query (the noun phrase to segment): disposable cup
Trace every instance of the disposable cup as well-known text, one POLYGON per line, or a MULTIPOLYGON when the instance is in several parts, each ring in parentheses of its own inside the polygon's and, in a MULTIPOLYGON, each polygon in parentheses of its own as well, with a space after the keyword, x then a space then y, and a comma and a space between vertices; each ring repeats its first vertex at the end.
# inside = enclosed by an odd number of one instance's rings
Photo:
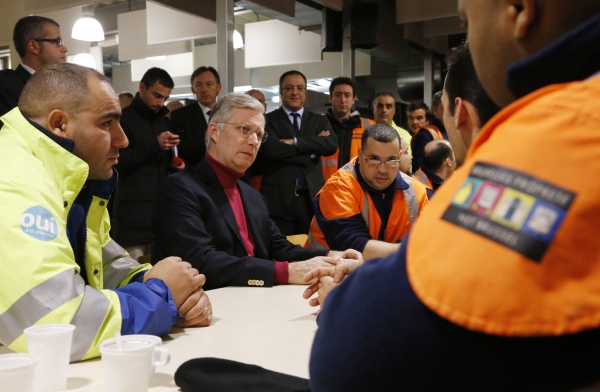
POLYGON ((167 365, 170 359, 169 351, 160 345, 155 336, 143 335, 128 335, 118 338, 111 338, 101 342, 100 349, 105 376, 107 392, 143 392, 147 391, 151 377, 154 371, 154 367, 167 365))
POLYGON ((52 392, 66 390, 67 382, 67 372, 70 359, 71 343, 75 326, 70 324, 44 324, 26 328, 24 331, 27 338, 28 348, 29 353, 37 356, 38 362, 35 372, 33 389, 37 392, 52 392))
POLYGON ((19 354, 4 354, 0 355, 0 389, 4 392, 29 392, 33 391, 33 385, 34 373, 37 362, 35 356, 28 354, 17 353, 19 354))

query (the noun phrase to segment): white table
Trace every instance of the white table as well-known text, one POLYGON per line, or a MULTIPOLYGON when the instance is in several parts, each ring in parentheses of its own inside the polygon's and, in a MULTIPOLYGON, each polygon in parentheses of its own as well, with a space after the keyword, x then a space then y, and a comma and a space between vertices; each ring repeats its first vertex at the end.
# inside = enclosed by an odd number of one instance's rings
MULTIPOLYGON (((150 391, 178 391, 173 376, 178 367, 187 360, 200 357, 218 357, 261 366, 268 369, 305 378, 308 378, 308 363, 311 346, 316 329, 315 314, 316 309, 309 306, 307 301, 302 298, 302 293, 306 286, 278 286, 273 288, 231 287, 208 291, 213 307, 214 319, 211 327, 197 328, 173 329, 169 335, 163 339, 163 344, 171 353, 170 363, 166 366, 157 368, 151 382, 150 391)), ((70 364, 68 376, 68 391, 105 392, 103 367, 99 359, 70 364)), ((0 352, 7 352, 7 348, 1 347, 0 352)))

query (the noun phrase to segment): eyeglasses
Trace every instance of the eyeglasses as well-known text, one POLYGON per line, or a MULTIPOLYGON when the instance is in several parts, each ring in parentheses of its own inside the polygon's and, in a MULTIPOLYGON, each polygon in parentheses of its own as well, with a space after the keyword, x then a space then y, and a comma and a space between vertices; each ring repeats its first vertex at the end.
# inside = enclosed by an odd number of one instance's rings
POLYGON ((48 42, 52 43, 56 46, 58 47, 62 47, 64 44, 64 40, 63 42, 62 38, 58 37, 59 38, 50 39, 46 38, 42 39, 37 39, 33 38, 34 41, 43 42, 48 42))
POLYGON ((379 159, 373 158, 369 158, 368 159, 363 150, 361 152, 365 160, 369 166, 373 167, 377 167, 382 163, 386 163, 384 164, 388 167, 396 167, 399 165, 400 161, 399 159, 390 159, 386 161, 383 161, 379 159))
POLYGON ((306 88, 305 86, 294 86, 288 85, 281 88, 286 92, 291 92, 295 90, 296 90, 299 92, 303 92, 307 89, 306 88))
POLYGON ((249 126, 245 124, 234 123, 228 122, 217 122, 217 124, 227 124, 236 126, 240 131, 244 138, 250 138, 255 133, 259 142, 263 143, 267 140, 268 136, 267 132, 263 130, 254 130, 249 126))

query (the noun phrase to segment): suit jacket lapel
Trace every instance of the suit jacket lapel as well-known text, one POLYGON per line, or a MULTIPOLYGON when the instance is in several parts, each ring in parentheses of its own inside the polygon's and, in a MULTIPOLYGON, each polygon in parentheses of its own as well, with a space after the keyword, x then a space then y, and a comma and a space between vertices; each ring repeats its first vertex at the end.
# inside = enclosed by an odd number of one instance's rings
MULTIPOLYGON (((281 132, 278 132, 280 137, 280 139, 289 139, 295 137, 295 131, 291 122, 287 114, 283 108, 283 107, 278 108, 279 112, 278 114, 280 118, 280 120, 284 126, 281 128, 284 129, 286 133, 287 131, 287 135, 281 134, 281 132)), ((279 127, 275 127, 276 129, 279 127)))
POLYGON ((28 81, 31 76, 31 74, 23 67, 19 64, 16 69, 15 71, 19 76, 23 82, 23 85, 28 81))
POLYGON ((204 114, 201 109, 201 108, 198 103, 197 104, 196 102, 194 112, 195 110, 195 116, 198 129, 203 129, 207 128, 207 125, 206 120, 204 114))
POLYGON ((196 173, 199 180, 207 184, 206 188, 209 195, 218 207, 225 221, 242 245, 243 247, 243 244, 231 206, 222 186, 222 185, 215 174, 210 168, 204 159, 197 167, 196 173))

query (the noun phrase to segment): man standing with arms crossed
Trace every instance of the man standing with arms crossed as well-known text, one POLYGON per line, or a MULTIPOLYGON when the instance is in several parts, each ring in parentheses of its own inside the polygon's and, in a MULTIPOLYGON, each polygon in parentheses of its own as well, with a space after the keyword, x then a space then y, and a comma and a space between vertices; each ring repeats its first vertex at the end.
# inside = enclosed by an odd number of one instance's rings
POLYGON ((262 178, 260 191, 267 201, 270 215, 284 235, 307 234, 313 214, 312 199, 325 183, 322 170, 321 156, 333 154, 338 148, 337 137, 333 134, 325 116, 318 115, 305 110, 304 105, 306 98, 306 78, 301 72, 292 70, 281 75, 279 83, 282 106, 266 115, 267 121, 266 130, 270 139, 260 148, 258 166, 262 174, 262 178))

